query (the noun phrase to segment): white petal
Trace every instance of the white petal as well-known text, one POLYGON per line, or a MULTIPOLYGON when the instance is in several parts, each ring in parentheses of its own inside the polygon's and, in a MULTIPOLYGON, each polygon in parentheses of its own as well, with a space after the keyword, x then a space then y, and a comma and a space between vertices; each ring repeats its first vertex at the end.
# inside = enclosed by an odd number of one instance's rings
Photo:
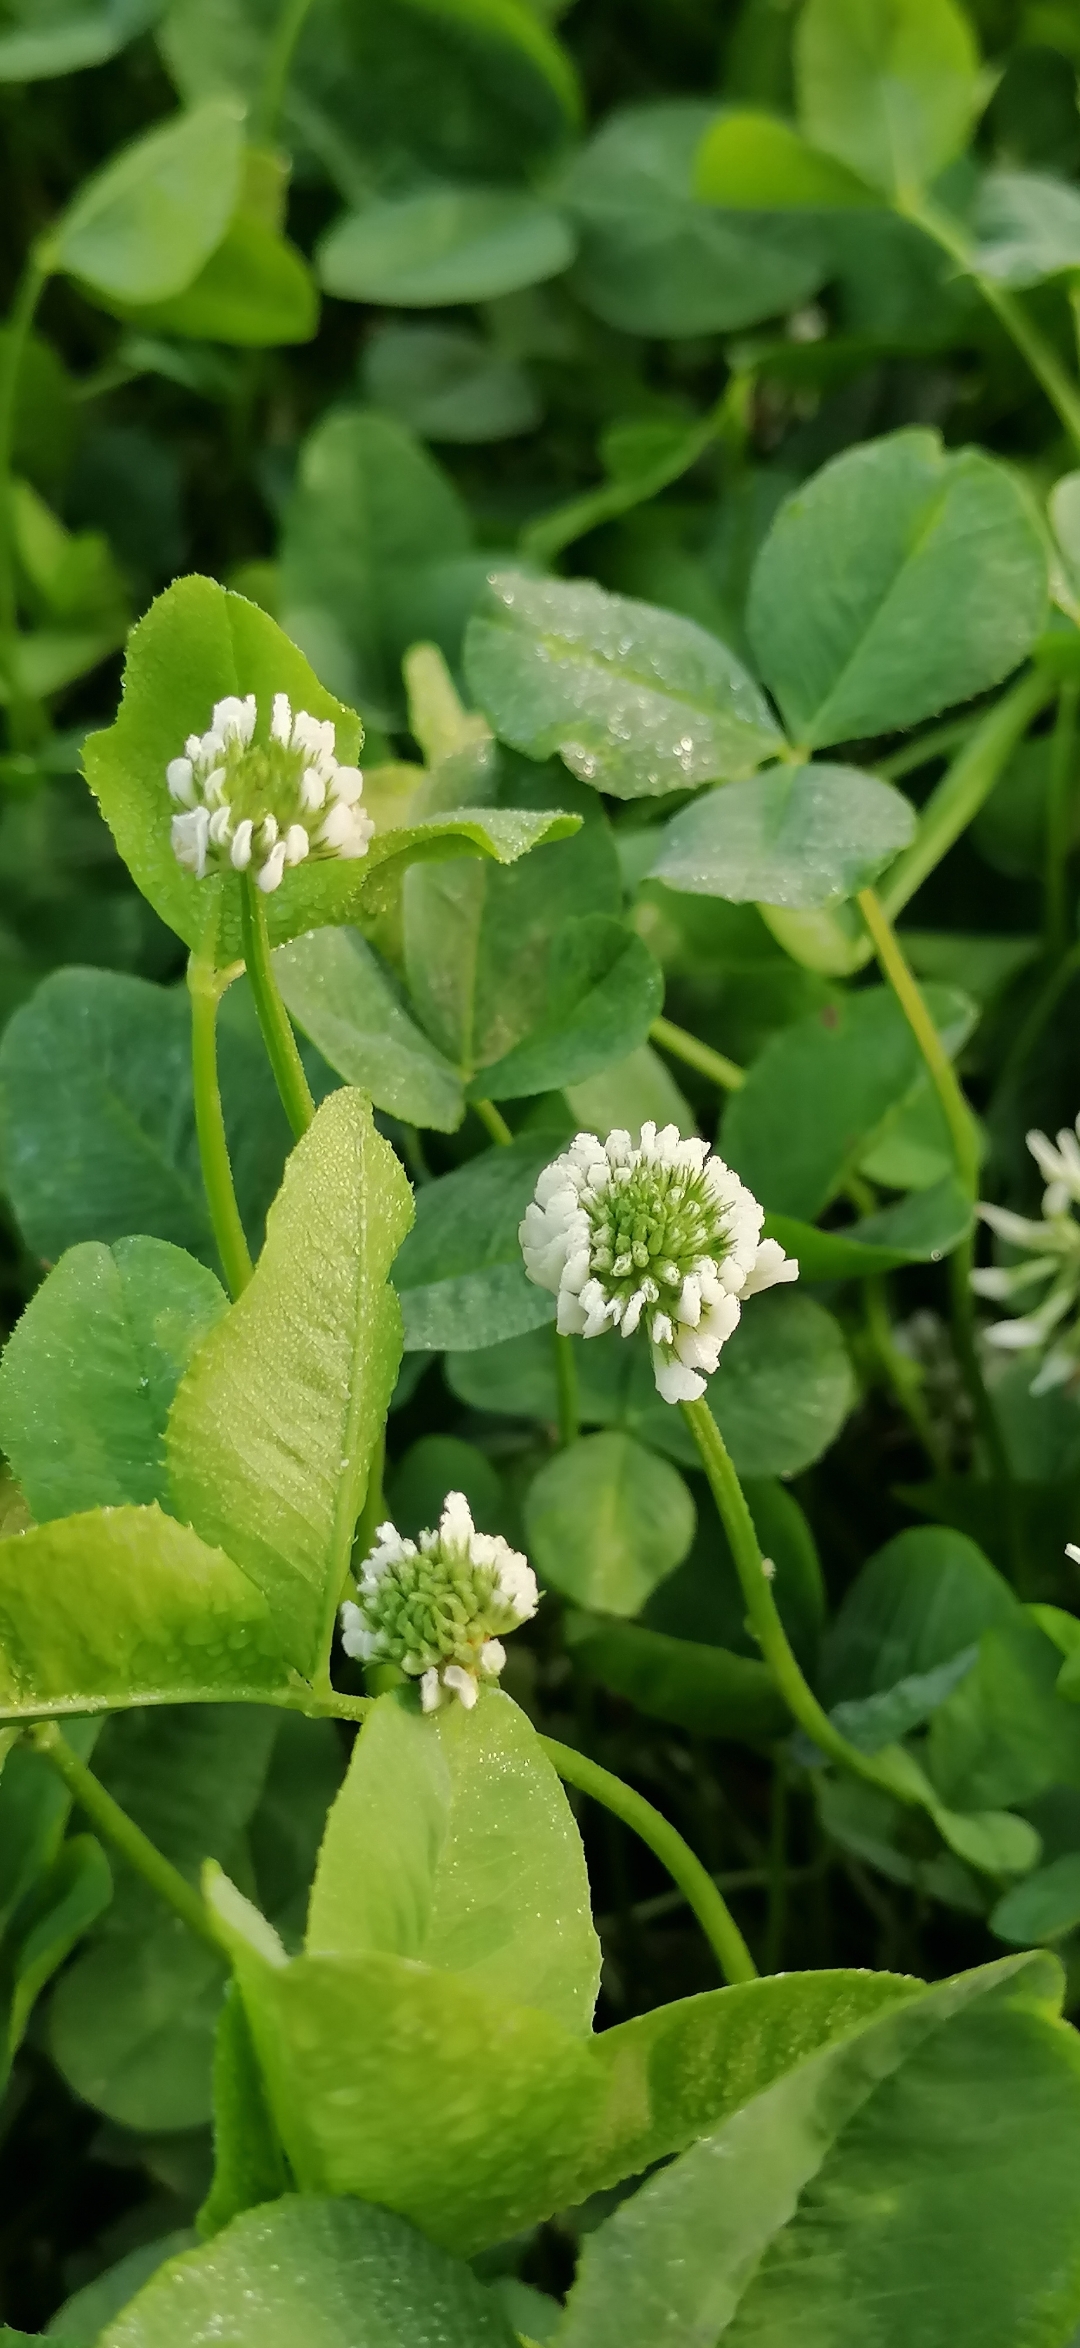
POLYGON ((421 1706, 424 1713, 429 1713, 440 1709, 444 1699, 444 1693, 439 1674, 438 1669, 433 1667, 424 1671, 420 1679, 421 1706))
POLYGON ((464 1708, 470 1711, 475 1705, 478 1698, 478 1691, 476 1682, 472 1675, 461 1666, 454 1664, 450 1664, 444 1668, 442 1675, 443 1683, 447 1690, 457 1695, 464 1708))
POLYGON ((671 1404, 699 1399, 705 1393, 705 1380, 687 1369, 682 1363, 666 1356, 654 1347, 652 1356, 656 1388, 662 1399, 671 1404))
POLYGON ((797 1259, 789 1258, 780 1243, 773 1239, 765 1239, 758 1245, 754 1262, 747 1274, 739 1295, 743 1300, 774 1285, 792 1282, 799 1277, 799 1265, 797 1259))
POLYGON ((283 692, 274 695, 270 730, 272 739, 286 747, 290 744, 292 728, 292 714, 289 699, 283 692))
POLYGON ((308 855, 310 843, 306 828, 298 823, 290 826, 285 836, 284 846, 285 852, 285 862, 291 867, 299 863, 308 855))
POLYGON ((192 761, 186 757, 180 757, 169 762, 166 769, 166 780, 171 797, 180 805, 190 807, 194 805, 196 797, 192 761))
POLYGON ((338 765, 335 771, 332 788, 338 799, 351 806, 355 805, 362 795, 364 778, 361 770, 350 766, 338 765))
POLYGON ((503 1643, 496 1639, 489 1639, 484 1644, 479 1655, 479 1668, 486 1676, 497 1677, 505 1666, 506 1652, 503 1643))
POLYGON ((353 818, 351 809, 341 802, 335 802, 330 807, 316 836, 317 844, 339 849, 350 839, 353 829, 353 818))
POLYGON ((286 843, 280 840, 271 850, 257 876, 257 884, 261 892, 265 894, 272 893, 280 884, 285 870, 286 852, 286 843))
POLYGON ((251 861, 252 845, 252 819, 245 819, 237 826, 230 853, 230 859, 234 868, 241 871, 247 869, 251 861))

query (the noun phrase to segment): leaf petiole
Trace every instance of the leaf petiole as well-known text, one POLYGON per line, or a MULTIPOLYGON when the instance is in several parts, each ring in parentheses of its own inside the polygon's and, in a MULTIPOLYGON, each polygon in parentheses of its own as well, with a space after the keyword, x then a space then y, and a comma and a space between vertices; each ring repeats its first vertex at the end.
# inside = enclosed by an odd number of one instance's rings
POLYGON ((210 1913, 199 1893, 156 1847, 73 1751, 54 1722, 39 1722, 27 1732, 29 1741, 63 1780, 72 1796, 94 1827, 198 1937, 224 1957, 225 1953, 210 1913))
POLYGON ((301 1139, 313 1120, 314 1105, 292 1027, 273 973, 263 898, 249 874, 243 874, 240 881, 242 933, 245 963, 260 1026, 281 1100, 296 1140, 301 1139))

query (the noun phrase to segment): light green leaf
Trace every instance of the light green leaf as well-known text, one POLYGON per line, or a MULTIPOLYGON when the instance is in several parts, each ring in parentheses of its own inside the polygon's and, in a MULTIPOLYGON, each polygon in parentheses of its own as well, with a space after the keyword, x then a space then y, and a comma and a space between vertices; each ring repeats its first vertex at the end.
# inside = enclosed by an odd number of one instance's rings
POLYGON ((905 2348, 915 2334, 929 2348, 975 2337, 987 2348, 1010 2348, 1036 2322, 1065 2339, 1080 2310, 1065 2146, 1080 2148, 1080 2054, 1058 2018, 1061 1976, 1050 1960, 1008 1959, 937 1986, 794 2070, 644 2186, 586 2240, 558 2341, 569 2348, 651 2348, 665 2328, 689 2348, 712 2348, 718 2337, 779 2348, 797 2326, 806 2338, 855 2343, 872 2329, 882 2348, 905 2348))
POLYGON ((457 1435, 430 1434, 419 1437, 394 1467, 387 1486, 388 1512, 399 1532, 412 1539, 437 1525, 448 1493, 460 1490, 466 1497, 478 1531, 496 1533, 503 1521, 506 1499, 502 1476, 486 1453, 457 1435))
POLYGON ((555 1455, 534 1478, 525 1501, 525 1529, 529 1554, 541 1580, 583 1606, 608 1615, 635 1616, 655 1586, 680 1565, 694 1538, 697 1509, 678 1470, 625 1433, 614 1431, 583 1437, 555 1455))
POLYGON ((301 252, 258 217, 241 210, 231 221, 224 237, 189 286, 169 300, 128 313, 140 327, 182 337, 257 348, 304 343, 312 338, 318 326, 319 304, 315 284, 301 252))
POLYGON ((0 82, 29 82, 68 74, 105 63, 147 28, 160 12, 160 0, 72 0, 43 16, 40 0, 17 0, 7 11, 8 21, 0 37, 0 82))
POLYGON ((265 1596, 282 1645, 305 1678, 325 1667, 356 1524, 400 1360, 400 1312, 386 1275, 411 1219, 412 1194, 393 1151, 375 1130, 369 1105, 358 1092, 342 1090, 327 1098, 289 1162, 281 1192, 268 1218, 266 1245, 250 1285, 201 1347, 177 1392, 168 1427, 167 1450, 176 1505, 208 1538, 226 1545, 265 1596))
POLYGON ((706 100, 663 100, 616 109, 574 161, 563 185, 562 196, 581 236, 581 253, 571 281, 579 297, 607 324, 634 335, 684 337, 737 330, 797 307, 812 295, 829 269, 828 253, 815 224, 767 217, 718 217, 695 200, 695 157, 714 114, 706 100))
POLYGON ((1025 657, 1045 620, 1046 557, 1035 514, 1011 473, 977 451, 945 452, 936 433, 912 427, 843 452, 783 503, 754 566, 747 623, 760 668, 796 741, 816 747, 909 726, 996 683, 1025 657))
POLYGON ((868 885, 914 836, 917 818, 909 801, 896 789, 848 766, 816 764, 772 769, 754 779, 707 794, 675 817, 665 831, 650 874, 676 891, 722 897, 730 902, 758 901, 798 909, 814 909, 846 899, 868 885))
POLYGON ((1080 194, 1068 182, 1038 173, 1003 170, 988 173, 979 190, 973 220, 976 242, 976 265, 981 273, 1008 287, 1023 288, 1080 266, 1080 194))
POLYGON ((464 659, 470 689, 500 737, 536 759, 558 751, 574 774, 617 797, 634 798, 750 774, 779 747, 781 739, 757 686, 726 647, 691 620, 625 597, 611 595, 590 581, 539 580, 512 571, 492 574, 488 607, 469 622, 464 659))
POLYGON ((498 1100, 557 1090, 586 1081, 643 1044, 664 1003, 664 974, 643 940, 621 923, 600 912, 568 920, 551 937, 546 1014, 507 1054, 482 1068, 469 1086, 469 1094, 498 1100))
POLYGON ((574 2034, 590 2031, 599 1980, 599 1947, 593 1927, 581 1839, 558 1779, 525 1715, 500 1691, 484 1691, 472 1713, 455 1704, 432 1719, 421 1716, 413 1690, 380 1697, 366 1719, 343 1787, 330 1813, 311 1898, 306 1946, 312 1956, 392 1955, 456 1976, 494 2003, 543 2011, 574 2034))
POLYGON ((362 372, 364 390, 372 405, 396 416, 425 439, 466 445, 498 441, 532 431, 542 419, 541 395, 526 370, 515 358, 468 328, 433 325, 388 325, 372 334, 365 347, 362 372))
POLYGON ((708 1401, 741 1476, 757 1477, 794 1475, 821 1456, 836 1438, 855 1403, 856 1387, 850 1359, 837 1321, 812 1298, 786 1286, 749 1302, 735 1336, 722 1352, 718 1370, 709 1383, 708 1401))
POLYGON ((227 1308, 227 1299, 215 1276, 182 1251, 150 1238, 134 1237, 109 1247, 91 1242, 67 1252, 31 1300, 0 1361, 0 1442, 24 1490, 32 1515, 40 1523, 104 1505, 168 1503, 168 1481, 162 1437, 178 1381, 202 1339, 227 1308))
MULTIPOLYGON (((0 1118, 4 1184, 30 1250, 52 1262, 79 1241, 114 1242, 130 1234, 149 1233, 213 1264, 217 1259, 201 1180, 192 1091, 190 1009, 186 992, 105 970, 71 968, 53 972, 10 1020, 0 1041, 0 1118)), ((233 988, 222 1005, 218 1024, 219 1070, 237 1197, 250 1242, 258 1247, 266 1208, 278 1187, 290 1138, 246 988, 233 988)))
POLYGON ((299 937, 275 955, 275 975, 289 1011, 338 1074, 370 1095, 375 1106, 407 1121, 443 1132, 455 1131, 465 1111, 459 1072, 410 1018, 384 965, 355 928, 324 928, 299 937))
POLYGON ((827 155, 810 146, 791 125, 771 115, 749 111, 728 111, 713 119, 698 148, 694 168, 694 192, 701 201, 737 209, 806 209, 827 211, 879 204, 878 192, 827 155))
POLYGON ((949 1256, 971 1229, 974 1211, 969 1197, 954 1175, 949 1175, 930 1188, 917 1191, 870 1216, 839 1229, 822 1230, 789 1215, 766 1216, 765 1235, 777 1238, 788 1254, 798 1258, 802 1280, 844 1279, 892 1270, 914 1262, 938 1262, 949 1256))
POLYGON ((538 1174, 554 1153, 550 1140, 526 1135, 507 1146, 492 1149, 454 1172, 423 1186, 417 1195, 415 1227, 400 1250, 393 1277, 401 1300, 406 1351, 440 1351, 450 1346, 467 1351, 554 1320, 555 1298, 527 1280, 517 1233, 538 1174))
POLYGON ((60 2348, 95 2348, 104 2325, 118 2315, 161 2265, 181 2251, 196 2247, 196 2235, 189 2229, 180 2229, 139 2246, 66 2300, 47 2328, 45 2337, 57 2339, 60 2348))
POLYGON ((884 1975, 830 1974, 775 1979, 670 2005, 592 2040, 571 2035, 541 2011, 493 2003, 460 1978, 377 1953, 355 1958, 306 1955, 285 1963, 263 1921, 225 1880, 211 1875, 206 1889, 227 1937, 278 2126, 302 2192, 344 2191, 420 2219, 430 2237, 466 2256, 639 2171, 687 2143, 799 2058, 911 1989, 884 1975), (430 2124, 416 2129, 418 2105, 430 2124))
POLYGON ((235 1984, 230 1983, 216 2023, 213 2064, 214 2173, 211 2189, 197 2216, 202 2239, 210 2239, 242 2211, 277 2199, 289 2191, 291 2178, 271 2117, 247 2018, 235 1984))
MULTIPOLYGON (((335 724, 338 755, 348 760, 357 755, 361 731, 355 714, 325 692, 302 655, 274 620, 252 603, 208 580, 194 577, 179 581, 158 598, 129 640, 123 703, 113 727, 89 737, 83 749, 88 778, 136 883, 165 921, 192 947, 201 943, 217 923, 216 948, 221 967, 242 955, 238 891, 232 874, 197 879, 180 867, 172 850, 166 766, 190 732, 204 730, 215 702, 224 695, 254 692, 266 726, 275 692, 286 691, 294 706, 335 724)), ((408 828, 376 834, 362 860, 305 863, 290 873, 266 904, 270 941, 277 946, 317 925, 345 923, 364 905, 378 904, 396 872, 413 859, 461 853, 488 855, 510 863, 532 846, 576 828, 572 816, 461 809, 408 828)))
POLYGON ((930 184, 965 148, 993 84, 982 72, 971 25, 952 0, 890 0, 887 8, 875 0, 808 0, 795 35, 795 68, 801 126, 809 140, 875 186, 907 196, 930 184))
MULTIPOLYGON (((867 987, 797 1021, 774 1036, 749 1070, 746 1084, 726 1105, 722 1129, 722 1152, 771 1211, 813 1220, 840 1188, 892 1114, 923 1081, 923 1062, 903 1014, 888 989, 867 987)), ((951 1054, 959 1048, 973 1025, 974 1006, 955 989, 929 984, 923 997, 951 1054)))
POLYGON ((137 305, 163 301, 188 287, 224 236, 238 196, 242 158, 242 112, 234 101, 218 97, 151 130, 110 161, 82 187, 67 212, 45 238, 40 249, 44 266, 73 276, 105 300, 137 305))
POLYGON ((574 258, 574 236, 562 214, 532 195, 511 189, 446 185, 374 203, 339 220, 322 239, 316 259, 321 282, 336 297, 403 308, 438 307, 491 300, 562 273, 574 258))
POLYGON ((230 1558, 154 1507, 104 1509, 69 1517, 0 1541, 0 1719, 62 1715, 173 1701, 216 1701, 285 1686, 288 1676, 266 1602, 251 1580, 230 1558))
POLYGON ((465 2267, 389 2212, 349 2201, 291 2197, 244 2214, 211 2244, 171 2260, 100 2337, 100 2348, 195 2348, 195 2342, 216 2338, 237 2348, 293 2348, 300 2337, 309 2348, 411 2348, 427 2335, 445 2348, 511 2348, 515 2337, 493 2298, 465 2267))

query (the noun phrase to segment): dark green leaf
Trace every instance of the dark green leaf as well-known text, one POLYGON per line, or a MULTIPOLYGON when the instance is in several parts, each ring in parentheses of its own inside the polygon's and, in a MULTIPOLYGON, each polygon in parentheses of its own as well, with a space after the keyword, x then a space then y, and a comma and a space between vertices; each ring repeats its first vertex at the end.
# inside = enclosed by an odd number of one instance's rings
POLYGON ((1047 561, 1035 514, 1013 476, 977 451, 945 453, 936 433, 911 428, 845 452, 785 501, 756 562, 751 587, 747 626, 765 681, 775 693, 795 741, 817 747, 906 726, 990 687, 1024 659, 1044 622, 1047 561))
POLYGON ((888 1271, 915 1262, 939 1262, 952 1253, 972 1227, 973 1211, 970 1199, 955 1176, 949 1175, 929 1189, 916 1191, 872 1215, 838 1229, 823 1230, 784 1214, 766 1216, 765 1235, 777 1238, 786 1252, 798 1259, 802 1280, 839 1280, 888 1271))
POLYGON ((794 1475, 822 1455, 835 1439, 854 1404, 856 1382, 838 1323, 812 1298, 785 1287, 750 1301, 733 1339, 723 1350, 717 1372, 709 1382, 708 1401, 741 1476, 794 1475))
POLYGON ((707 102, 665 100, 621 109, 611 114, 572 166, 562 193, 581 236, 581 255, 572 282, 583 301, 609 325, 635 335, 682 337, 736 330, 795 308, 817 289, 828 267, 827 251, 813 224, 762 218, 716 216, 695 201, 695 155, 713 117, 707 102))
POLYGON ((53 21, 43 21, 40 0, 15 0, 0 38, 0 81, 18 83, 64 75, 102 64, 144 31, 160 12, 161 0, 75 0, 58 10, 53 21))
POLYGON ((546 1017, 503 1057, 483 1067, 469 1086, 469 1094, 499 1100, 559 1089, 585 1081, 643 1044, 664 1003, 664 976, 645 943, 621 923, 599 913, 571 919, 556 930, 551 940, 546 1017))
POLYGON ((574 1613, 565 1623, 567 1643, 576 1662, 591 1677, 653 1719, 670 1722, 696 1735, 756 1743, 779 1738, 788 1724, 788 1714, 767 1665, 722 1647, 676 1636, 636 1623, 610 1621, 574 1613))
POLYGON ((532 1481, 525 1504, 525 1527, 529 1554, 541 1580, 580 1604, 605 1615, 636 1615, 654 1587, 681 1564, 693 1539, 697 1514, 690 1493, 675 1468, 624 1433, 614 1431, 584 1437, 558 1453, 532 1481))
MULTIPOLYGON (((908 1023, 889 989, 868 987, 791 1024, 772 1039, 750 1070, 746 1084, 726 1105, 721 1146, 744 1180, 771 1211, 813 1220, 840 1188, 895 1110, 923 1080, 923 1063, 908 1023)), ((955 1052, 970 1031, 974 1007, 954 989, 930 985, 923 995, 950 1052, 955 1052)))
POLYGON ((228 1305, 215 1276, 183 1252, 154 1239, 135 1237, 106 1246, 90 1242, 66 1254, 33 1298, 0 1361, 0 1441, 39 1523, 103 1505, 169 1503, 163 1436, 173 1396, 193 1353, 228 1305))
POLYGON ((492 1149, 462 1168, 423 1187, 418 1194, 415 1227, 402 1246, 395 1265, 394 1282, 401 1299, 406 1350, 442 1350, 450 1346, 468 1351, 554 1320, 556 1300, 527 1280, 517 1233, 538 1174, 553 1154, 550 1140, 526 1135, 508 1146, 492 1149))
POLYGON ((1069 1852, 1042 1867, 1008 1890, 997 1903, 990 1917, 990 1929, 1002 1940, 1023 1945, 1055 1940, 1074 1930, 1080 1922, 1080 1853, 1069 1852))
POLYGON ((890 1540, 868 1561, 847 1593, 825 1639, 823 1653, 823 1695, 830 1705, 887 1691, 910 1676, 929 1674, 978 1642, 986 1628, 1011 1623, 1017 1616, 1017 1603, 1007 1584, 972 1540, 943 1526, 909 1529, 890 1540))
POLYGON ((275 955, 275 974, 289 1011, 339 1075, 371 1096, 375 1106, 417 1125, 441 1131, 455 1131, 465 1111, 460 1075, 406 1012, 387 970, 355 928, 322 928, 298 938, 275 955))
POLYGON ((525 368, 513 357, 465 327, 388 324, 367 341, 363 365, 363 384, 372 405, 396 416, 425 439, 464 444, 493 442, 531 431, 540 423, 542 410, 540 396, 525 368))

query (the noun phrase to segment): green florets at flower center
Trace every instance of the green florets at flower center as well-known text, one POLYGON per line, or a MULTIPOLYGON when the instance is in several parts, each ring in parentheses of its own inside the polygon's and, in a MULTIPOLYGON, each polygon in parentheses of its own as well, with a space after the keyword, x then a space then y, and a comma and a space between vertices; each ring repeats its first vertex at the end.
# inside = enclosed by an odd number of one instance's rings
POLYGON ((473 1669, 486 1641, 515 1629, 521 1617, 499 1589, 497 1573, 437 1550, 401 1559, 380 1577, 377 1587, 364 1595, 364 1615, 371 1629, 379 1634, 381 1655, 415 1672, 452 1661, 473 1669))
POLYGON ((609 1187, 588 1208, 591 1231, 590 1271, 602 1280, 607 1293, 629 1300, 647 1276, 662 1290, 678 1291, 704 1257, 718 1263, 727 1253, 729 1244, 722 1217, 697 1173, 640 1164, 628 1170, 628 1179, 617 1170, 609 1187))
POLYGON ((282 833, 300 818, 302 777, 311 762, 309 753, 273 740, 266 746, 247 747, 231 741, 217 767, 224 769, 224 779, 215 795, 218 801, 229 804, 232 831, 247 818, 257 824, 272 815, 282 833))

